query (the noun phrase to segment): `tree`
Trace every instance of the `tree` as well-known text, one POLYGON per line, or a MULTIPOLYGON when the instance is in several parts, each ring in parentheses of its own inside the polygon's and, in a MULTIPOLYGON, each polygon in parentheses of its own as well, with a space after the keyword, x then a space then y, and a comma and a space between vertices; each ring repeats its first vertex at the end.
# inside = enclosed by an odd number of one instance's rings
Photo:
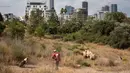
POLYGON ((81 29, 83 25, 83 23, 79 21, 75 21, 75 19, 71 19, 73 20, 67 21, 66 20, 65 24, 60 26, 60 31, 59 29, 60 33, 72 33, 77 31, 81 29))
POLYGON ((5 24, 4 26, 3 23, 0 22, 0 37, 5 28, 5 24))
POLYGON ((109 44, 114 47, 116 48, 120 48, 125 49, 129 47, 130 47, 130 37, 129 39, 130 35, 130 25, 128 24, 123 23, 121 24, 114 29, 114 31, 112 31, 110 35, 110 39, 109 44))
POLYGON ((37 9, 32 11, 29 19, 30 21, 30 26, 29 24, 27 29, 30 34, 34 34, 35 31, 38 26, 42 23, 44 23, 44 21, 43 12, 41 10, 37 9))
POLYGON ((64 8, 61 8, 60 14, 63 14, 64 12, 64 8))
POLYGON ((51 14, 51 17, 50 15, 48 22, 47 20, 48 24, 48 27, 47 32, 51 34, 57 34, 58 32, 58 28, 59 24, 60 24, 57 16, 53 14, 51 14))
POLYGON ((94 29, 92 29, 94 33, 99 33, 101 35, 105 35, 109 36, 111 31, 113 31, 115 27, 115 26, 114 22, 110 21, 106 21, 102 20, 103 21, 99 21, 95 22, 95 24, 91 27, 94 29))
POLYGON ((43 35, 44 37, 45 31, 42 25, 40 25, 36 28, 35 33, 35 35, 40 37, 40 39, 43 35))
POLYGON ((2 14, 0 12, 0 21, 4 21, 2 14))
POLYGON ((25 15, 25 19, 27 22, 29 18, 27 14, 25 15))
POLYGON ((64 11, 65 15, 67 13, 67 9, 65 7, 64 11))
POLYGON ((126 18, 125 14, 124 14, 121 12, 111 12, 113 13, 108 13, 105 15, 105 19, 110 21, 114 21, 119 22, 121 23, 122 21, 123 23, 126 18))
POLYGON ((14 20, 10 21, 10 22, 7 26, 6 30, 6 34, 9 36, 11 36, 11 38, 15 39, 13 38, 22 39, 24 38, 25 31, 25 27, 24 24, 16 20, 14 20))
POLYGON ((44 22, 43 12, 41 10, 37 9, 35 11, 34 9, 31 13, 30 17, 30 21, 31 25, 32 25, 36 26, 42 22, 44 22))

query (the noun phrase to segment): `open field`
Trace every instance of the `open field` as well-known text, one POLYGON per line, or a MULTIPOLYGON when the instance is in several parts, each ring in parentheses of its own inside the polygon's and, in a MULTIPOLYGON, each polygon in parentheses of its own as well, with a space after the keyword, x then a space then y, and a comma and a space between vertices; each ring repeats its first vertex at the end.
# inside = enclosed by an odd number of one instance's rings
POLYGON ((0 72, 5 73, 130 73, 129 68, 130 70, 130 51, 128 50, 122 50, 114 49, 106 45, 106 46, 98 44, 91 43, 79 44, 78 44, 74 42, 64 42, 59 39, 52 39, 42 38, 40 39, 35 37, 31 38, 29 37, 22 41, 18 40, 14 40, 3 38, 1 39, 0 46, 0 52, 3 52, 3 54, 0 59, 4 64, 2 65, 1 63, 0 69, 6 71, 0 72), (57 72, 54 68, 54 63, 52 59, 50 58, 51 56, 52 51, 57 48, 61 51, 61 61, 59 70, 57 72), (86 49, 86 48, 93 52, 97 57, 97 59, 95 60, 84 59, 82 56, 83 55, 75 54, 75 51, 79 51, 79 49, 86 49), (29 63, 23 68, 18 67, 17 64, 18 64, 20 59, 25 57, 28 56, 29 58, 29 63), (16 49, 22 49, 22 52, 18 50, 16 49), (75 67, 78 65, 80 65, 80 67, 75 67), (20 55, 17 53, 21 53, 20 55), (1 49, 4 48, 3 50, 1 49), (15 51, 12 51, 13 50, 15 51))

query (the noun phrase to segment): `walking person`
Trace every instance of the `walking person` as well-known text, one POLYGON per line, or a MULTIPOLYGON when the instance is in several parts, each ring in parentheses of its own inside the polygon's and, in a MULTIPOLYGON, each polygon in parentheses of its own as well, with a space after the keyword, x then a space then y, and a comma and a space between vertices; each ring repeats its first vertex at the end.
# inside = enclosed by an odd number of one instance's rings
POLYGON ((52 54, 52 58, 55 62, 56 67, 55 65, 56 68, 54 69, 58 70, 60 59, 61 61, 60 57, 60 53, 55 50, 54 50, 52 54))

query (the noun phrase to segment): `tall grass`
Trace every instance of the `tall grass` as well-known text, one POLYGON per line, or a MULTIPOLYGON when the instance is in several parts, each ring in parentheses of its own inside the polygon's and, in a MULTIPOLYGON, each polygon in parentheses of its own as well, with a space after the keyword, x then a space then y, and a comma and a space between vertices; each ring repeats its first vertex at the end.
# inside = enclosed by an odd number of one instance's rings
POLYGON ((14 63, 19 62, 25 58, 26 57, 28 57, 32 59, 33 56, 33 60, 35 58, 47 57, 50 53, 50 51, 46 49, 46 45, 42 44, 41 46, 40 44, 35 42, 36 41, 24 40, 14 40, 7 38, 8 39, 4 38, 0 43, 0 61, 4 61, 2 62, 7 63, 5 62, 9 63, 9 61, 12 65, 14 63))
POLYGON ((4 64, 0 64, 0 73, 13 73, 13 72, 9 67, 5 67, 4 64))

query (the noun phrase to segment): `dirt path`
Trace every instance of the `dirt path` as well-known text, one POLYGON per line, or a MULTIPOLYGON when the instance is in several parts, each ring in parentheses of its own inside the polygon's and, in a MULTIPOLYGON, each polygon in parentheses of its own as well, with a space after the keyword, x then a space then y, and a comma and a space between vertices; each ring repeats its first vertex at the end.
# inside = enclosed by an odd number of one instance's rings
POLYGON ((13 73, 50 73, 50 72, 57 73, 130 73, 130 71, 126 71, 114 72, 108 72, 98 71, 94 69, 89 67, 77 69, 72 68, 68 67, 60 67, 58 71, 57 72, 54 68, 54 64, 48 64, 43 62, 39 62, 39 64, 35 65, 26 65, 26 67, 25 68, 21 68, 17 66, 10 66, 10 67, 13 71, 13 73), (49 72, 47 72, 48 70, 49 72))

